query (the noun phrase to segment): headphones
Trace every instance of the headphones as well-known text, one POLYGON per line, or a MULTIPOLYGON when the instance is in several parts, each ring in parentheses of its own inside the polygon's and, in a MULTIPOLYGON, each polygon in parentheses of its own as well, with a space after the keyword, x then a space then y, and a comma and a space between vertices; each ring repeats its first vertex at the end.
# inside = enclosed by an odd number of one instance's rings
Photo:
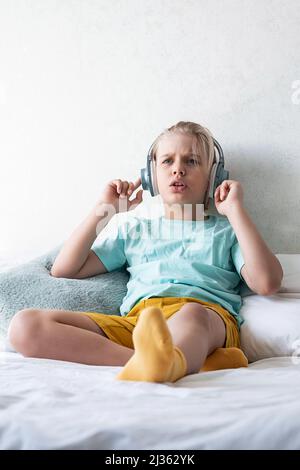
MULTIPOLYGON (((229 178, 229 171, 224 169, 224 156, 223 151, 220 145, 217 140, 213 138, 214 146, 214 162, 210 172, 208 188, 205 196, 204 207, 208 209, 209 199, 211 199, 214 203, 214 194, 217 187, 225 180, 229 178)), ((147 155, 147 164, 146 168, 141 169, 141 177, 142 189, 150 191, 151 196, 155 196, 159 194, 156 175, 155 168, 155 163, 152 157, 152 150, 154 143, 153 143, 150 148, 147 155)))

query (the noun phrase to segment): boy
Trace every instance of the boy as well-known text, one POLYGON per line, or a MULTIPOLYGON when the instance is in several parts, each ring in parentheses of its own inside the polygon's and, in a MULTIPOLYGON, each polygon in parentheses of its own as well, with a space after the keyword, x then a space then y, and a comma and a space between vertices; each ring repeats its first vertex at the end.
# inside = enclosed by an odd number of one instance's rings
POLYGON ((153 151, 158 189, 163 202, 165 214, 159 220, 162 231, 172 226, 178 239, 163 238, 162 234, 143 237, 153 223, 146 219, 133 218, 118 229, 116 239, 108 237, 101 240, 99 245, 90 249, 100 230, 105 226, 104 215, 111 207, 116 212, 134 209, 142 200, 142 190, 138 191, 134 200, 128 200, 141 183, 140 177, 135 184, 113 179, 106 187, 97 205, 66 242, 57 257, 51 271, 52 276, 80 279, 113 270, 127 263, 130 276, 127 293, 120 308, 121 316, 89 312, 25 309, 17 313, 10 324, 9 339, 15 349, 26 356, 43 357, 92 364, 124 366, 116 379, 158 382, 174 382, 188 374, 228 367, 247 367, 247 359, 240 348, 239 330, 243 321, 239 314, 240 306, 239 283, 242 278, 253 291, 261 295, 270 295, 279 289, 283 274, 280 263, 264 242, 243 206, 243 191, 240 183, 232 180, 223 181, 215 191, 215 206, 221 217, 211 215, 197 220, 198 210, 206 199, 210 172, 213 161, 213 140, 209 131, 197 123, 180 122, 162 133, 156 140, 153 151), (192 234, 191 227, 197 229, 192 234), (189 211, 183 210, 188 205, 189 211))

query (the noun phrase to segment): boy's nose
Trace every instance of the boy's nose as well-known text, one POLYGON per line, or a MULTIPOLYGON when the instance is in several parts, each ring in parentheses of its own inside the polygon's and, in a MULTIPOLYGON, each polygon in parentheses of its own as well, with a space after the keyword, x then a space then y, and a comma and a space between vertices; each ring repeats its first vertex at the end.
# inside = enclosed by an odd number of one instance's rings
POLYGON ((177 174, 177 173, 182 175, 185 174, 185 171, 181 169, 179 170, 174 169, 173 172, 173 174, 177 174))

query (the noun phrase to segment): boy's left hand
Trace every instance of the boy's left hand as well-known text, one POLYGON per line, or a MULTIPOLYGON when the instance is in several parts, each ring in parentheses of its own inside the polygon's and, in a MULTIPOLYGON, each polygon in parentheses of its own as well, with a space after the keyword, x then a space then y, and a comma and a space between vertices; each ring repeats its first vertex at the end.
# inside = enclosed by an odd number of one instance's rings
POLYGON ((216 188, 214 198, 215 206, 219 214, 227 216, 232 209, 237 205, 243 205, 243 189, 241 183, 237 181, 233 180, 225 180, 216 188))

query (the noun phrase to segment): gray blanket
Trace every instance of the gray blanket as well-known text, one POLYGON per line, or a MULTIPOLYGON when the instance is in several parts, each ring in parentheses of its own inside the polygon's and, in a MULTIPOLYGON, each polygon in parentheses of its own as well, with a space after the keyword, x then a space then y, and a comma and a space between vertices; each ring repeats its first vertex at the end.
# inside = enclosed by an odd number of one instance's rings
POLYGON ((43 308, 101 312, 109 314, 120 314, 119 308, 126 293, 126 287, 129 277, 126 268, 84 279, 55 278, 50 275, 50 271, 56 257, 62 246, 60 245, 49 252, 26 263, 22 264, 0 274, 0 341, 5 340, 9 323, 14 314, 18 311, 25 308, 43 308))

